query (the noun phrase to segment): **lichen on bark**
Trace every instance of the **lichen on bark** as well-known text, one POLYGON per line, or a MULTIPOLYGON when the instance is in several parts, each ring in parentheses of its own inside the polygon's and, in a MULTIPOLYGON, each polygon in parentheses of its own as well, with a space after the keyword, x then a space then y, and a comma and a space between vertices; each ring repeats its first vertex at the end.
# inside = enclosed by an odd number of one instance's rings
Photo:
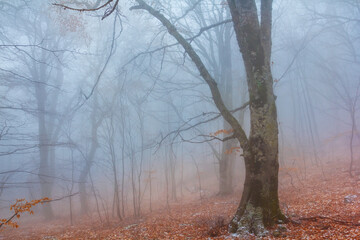
POLYGON ((253 234, 259 237, 267 236, 268 232, 263 223, 263 217, 262 208, 258 207, 254 207, 251 203, 248 203, 244 212, 241 218, 240 219, 236 218, 234 218, 231 222, 229 227, 231 232, 238 234, 239 236, 244 238, 250 236, 248 235, 253 234))

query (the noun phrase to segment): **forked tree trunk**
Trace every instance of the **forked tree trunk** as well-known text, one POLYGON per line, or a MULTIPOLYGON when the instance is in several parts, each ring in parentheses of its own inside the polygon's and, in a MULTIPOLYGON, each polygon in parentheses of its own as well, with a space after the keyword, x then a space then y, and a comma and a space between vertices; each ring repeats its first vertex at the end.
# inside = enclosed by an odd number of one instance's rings
POLYGON ((242 127, 225 105, 216 82, 188 41, 179 33, 174 25, 163 15, 142 0, 135 0, 139 4, 130 9, 143 9, 147 11, 161 22, 172 36, 181 44, 199 71, 202 77, 209 86, 214 102, 216 106, 224 118, 234 129, 234 134, 229 138, 238 138, 243 151, 246 169, 246 176, 242 198, 238 209, 229 227, 230 231, 245 235, 251 233, 261 236, 267 233, 265 227, 273 225, 277 222, 286 221, 286 217, 280 211, 278 196, 278 132, 277 113, 273 88, 273 82, 270 65, 272 12, 272 0, 261 0, 261 25, 259 21, 255 0, 228 0, 238 44, 244 60, 247 77, 249 95, 251 124, 250 134, 248 138, 242 127))
POLYGON ((249 91, 251 128, 248 144, 243 147, 246 170, 246 175, 243 193, 241 201, 237 211, 230 225, 230 231, 242 234, 247 232, 251 232, 257 235, 262 235, 266 234, 265 227, 274 225, 277 222, 286 221, 285 217, 281 212, 279 205, 278 194, 278 172, 279 168, 278 157, 278 134, 277 111, 275 102, 276 98, 273 92, 273 81, 270 64, 271 46, 272 4, 272 0, 261 0, 261 24, 259 22, 255 0, 228 0, 229 5, 239 46, 244 60, 249 91))

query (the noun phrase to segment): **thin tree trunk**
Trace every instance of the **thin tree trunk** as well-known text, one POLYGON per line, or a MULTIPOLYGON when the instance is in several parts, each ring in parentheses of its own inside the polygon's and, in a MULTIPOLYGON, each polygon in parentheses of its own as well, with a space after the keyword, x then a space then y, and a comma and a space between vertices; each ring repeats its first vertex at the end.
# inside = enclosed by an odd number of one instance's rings
POLYGON ((98 140, 97 131, 102 122, 103 118, 103 116, 98 117, 98 106, 97 91, 95 91, 94 94, 94 98, 93 107, 91 115, 91 142, 90 149, 89 153, 85 156, 85 165, 84 165, 79 177, 79 188, 80 206, 80 210, 81 214, 87 214, 89 210, 88 201, 88 197, 86 191, 86 185, 87 179, 90 173, 94 160, 98 146, 98 140))
POLYGON ((121 185, 122 189, 121 194, 122 214, 123 217, 125 217, 125 212, 124 195, 125 177, 125 138, 124 129, 123 127, 122 136, 122 180, 121 185))
POLYGON ((135 178, 135 155, 134 150, 132 150, 131 161, 131 179, 132 191, 133 209, 134 213, 134 217, 138 217, 137 199, 137 194, 135 178))
POLYGON ((117 216, 121 221, 122 219, 120 209, 120 202, 119 191, 118 180, 117 171, 116 156, 114 146, 114 135, 113 116, 111 116, 109 130, 109 146, 111 161, 113 171, 114 183, 114 190, 113 207, 115 210, 117 216))
POLYGON ((353 151, 353 144, 355 129, 355 114, 353 109, 351 109, 351 118, 352 126, 350 140, 350 146, 349 144, 350 152, 350 167, 349 172, 351 177, 353 177, 352 171, 353 171, 354 156, 353 151))
POLYGON ((91 172, 89 172, 89 176, 91 184, 91 188, 95 199, 97 211, 100 221, 101 222, 103 222, 100 211, 98 198, 96 192, 94 184, 92 177, 91 172))
POLYGON ((169 154, 170 169, 171 179, 171 199, 175 201, 177 201, 176 181, 176 156, 173 148, 173 144, 170 145, 169 154))
MULTIPOLYGON (((41 197, 51 197, 51 185, 52 179, 45 176, 51 176, 50 170, 49 153, 49 145, 48 147, 50 141, 46 127, 45 107, 46 97, 45 88, 43 84, 36 84, 36 94, 38 107, 39 111, 38 120, 39 142, 40 162, 39 172, 39 176, 41 183, 41 197)), ((49 220, 49 219, 53 218, 54 214, 50 203, 43 205, 43 210, 45 218, 49 220)))

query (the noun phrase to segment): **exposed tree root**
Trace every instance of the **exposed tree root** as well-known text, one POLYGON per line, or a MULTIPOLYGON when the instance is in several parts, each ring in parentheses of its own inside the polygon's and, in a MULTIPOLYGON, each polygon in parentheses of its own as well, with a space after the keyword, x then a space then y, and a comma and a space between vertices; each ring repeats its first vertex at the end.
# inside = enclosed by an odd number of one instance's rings
POLYGON ((229 226, 229 231, 237 234, 241 237, 245 238, 251 234, 253 234, 259 237, 263 237, 269 234, 269 233, 266 229, 263 223, 263 218, 262 209, 259 207, 255 208, 252 204, 247 204, 246 208, 240 219, 236 216, 231 222, 229 226))

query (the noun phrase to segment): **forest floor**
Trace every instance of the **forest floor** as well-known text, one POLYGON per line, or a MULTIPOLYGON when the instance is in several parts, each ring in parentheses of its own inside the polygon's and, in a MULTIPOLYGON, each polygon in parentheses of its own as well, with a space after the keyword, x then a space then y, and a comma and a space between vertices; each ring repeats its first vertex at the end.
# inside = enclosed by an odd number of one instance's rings
MULTIPOLYGON (((236 209, 242 192, 237 192, 228 197, 210 196, 200 200, 184 203, 178 202, 170 205, 168 209, 158 210, 147 214, 140 219, 128 219, 115 223, 102 225, 88 218, 73 226, 66 226, 59 222, 25 224, 16 229, 7 228, 0 233, 0 239, 20 240, 25 239, 60 239, 183 239, 238 239, 227 232, 227 225, 236 209)), ((306 173, 295 168, 284 168, 280 170, 280 201, 283 212, 292 219, 291 223, 284 225, 286 229, 275 239, 360 239, 360 178, 350 178, 348 172, 337 164, 327 164, 324 169, 314 168, 306 173)), ((272 236, 262 239, 274 239, 276 237, 272 236)), ((250 240, 256 237, 249 237, 250 240)))

